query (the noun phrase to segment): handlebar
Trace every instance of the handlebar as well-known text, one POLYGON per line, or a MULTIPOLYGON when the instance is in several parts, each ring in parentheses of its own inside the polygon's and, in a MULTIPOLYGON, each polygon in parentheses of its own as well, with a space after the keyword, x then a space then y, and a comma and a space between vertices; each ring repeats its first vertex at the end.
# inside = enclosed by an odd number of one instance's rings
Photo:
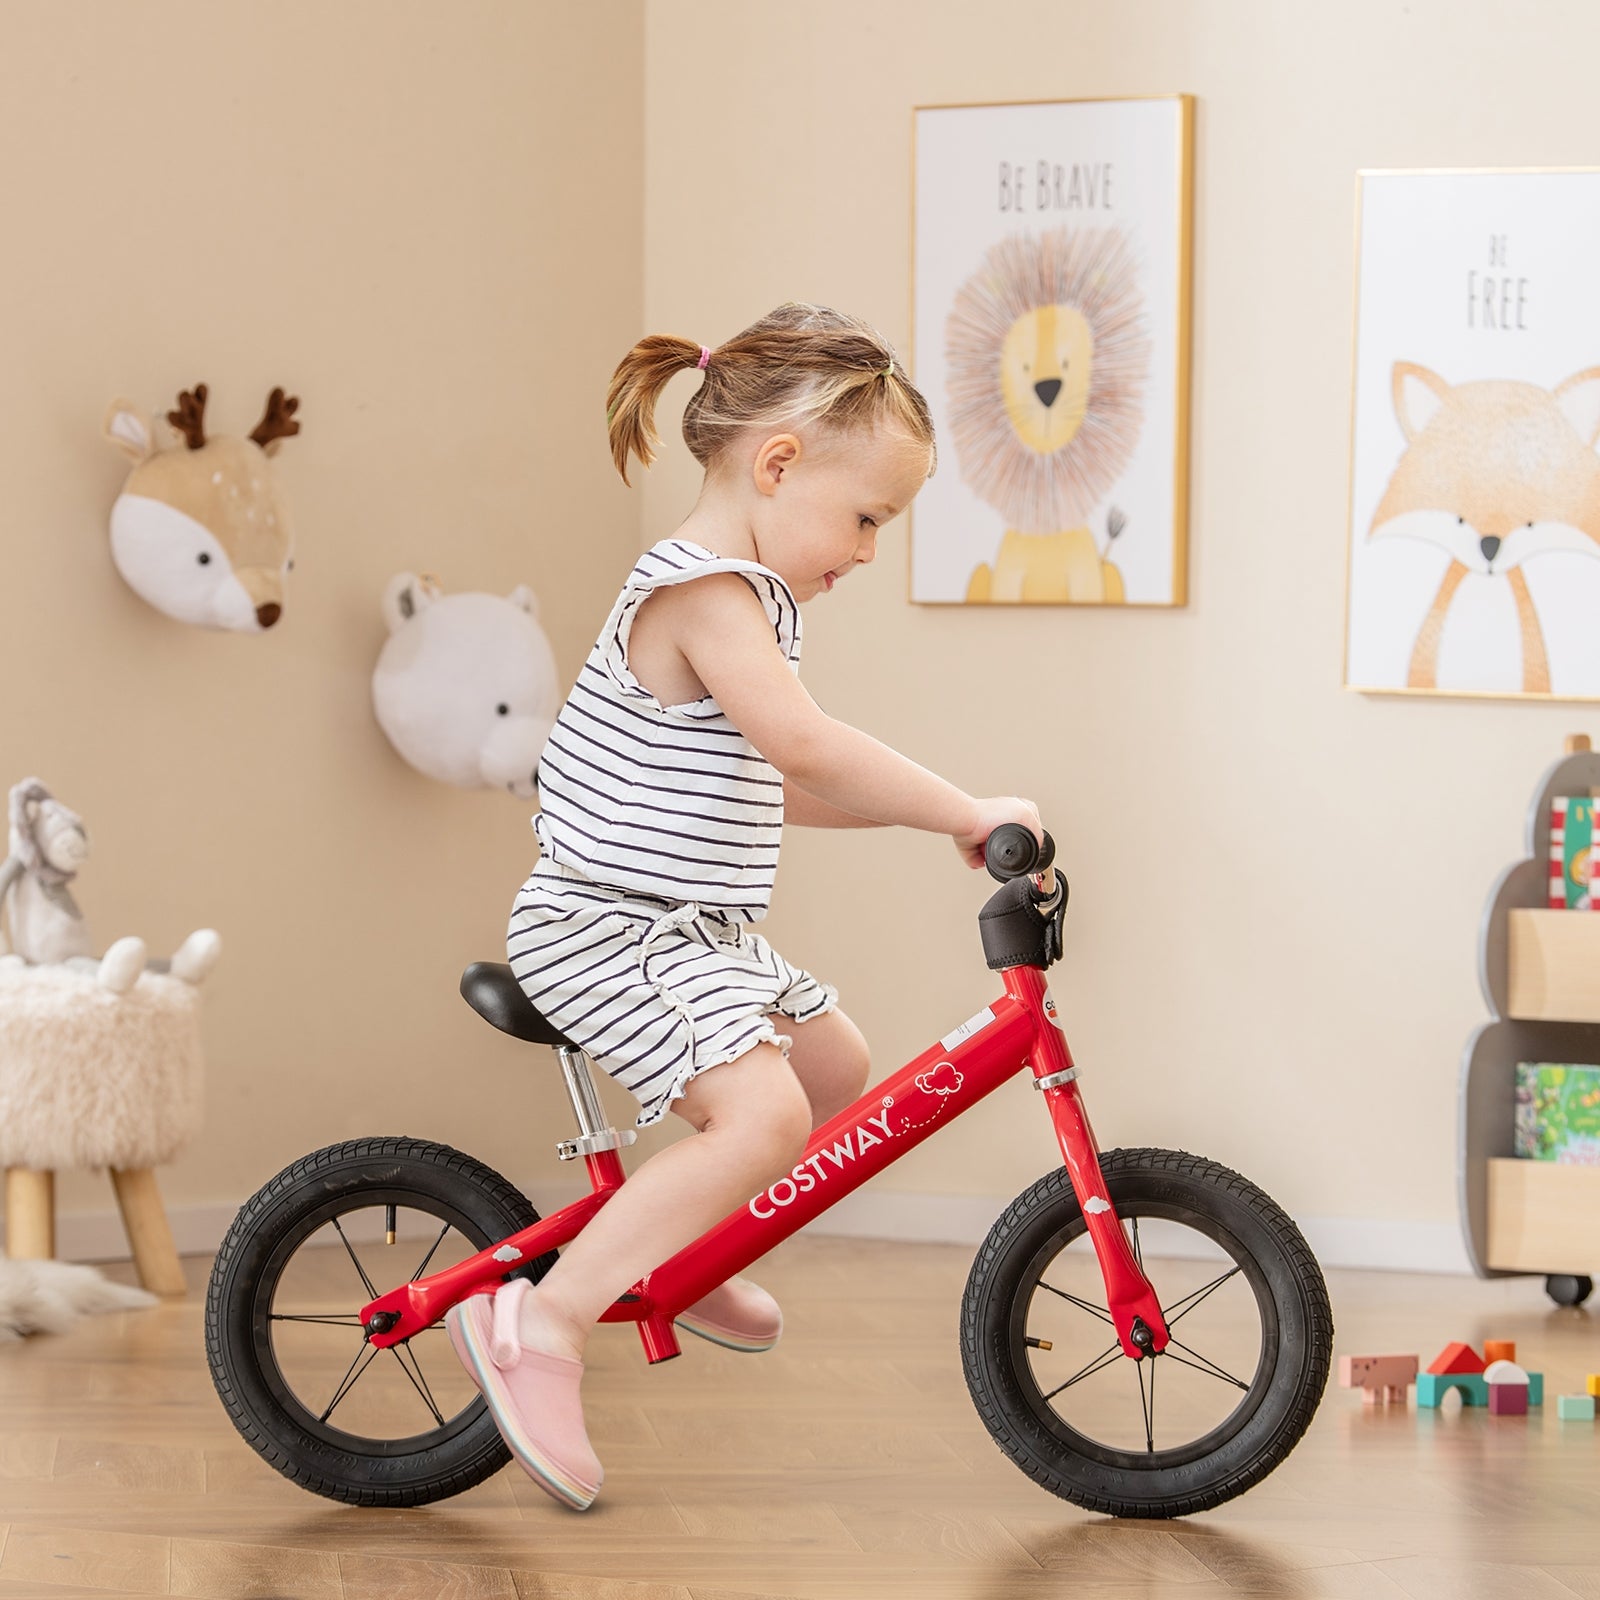
POLYGON ((1030 829, 1020 824, 1006 823, 993 830, 985 843, 985 865, 991 877, 1002 883, 1024 875, 1039 875, 1038 889, 1046 900, 1055 893, 1053 864, 1056 849, 1051 835, 1045 831, 1042 846, 1030 829))

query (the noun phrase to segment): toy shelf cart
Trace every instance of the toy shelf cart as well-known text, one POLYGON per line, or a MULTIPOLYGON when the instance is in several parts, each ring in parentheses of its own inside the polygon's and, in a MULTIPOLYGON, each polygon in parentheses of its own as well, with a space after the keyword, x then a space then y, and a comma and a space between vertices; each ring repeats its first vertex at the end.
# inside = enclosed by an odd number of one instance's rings
POLYGON ((1600 757, 1582 735, 1568 738, 1566 755, 1545 773, 1527 815, 1527 857, 1504 871, 1489 897, 1480 933, 1480 982, 1494 1020, 1479 1028, 1467 1045, 1460 1079, 1458 1178, 1463 1227, 1469 1255, 1479 1277, 1543 1273, 1548 1294, 1560 1305, 1580 1305, 1593 1291, 1591 1272, 1600 1262, 1600 1168, 1516 1158, 1513 1154, 1515 1068, 1519 1062, 1600 1064, 1600 912, 1548 909, 1551 799, 1600 791, 1600 757))

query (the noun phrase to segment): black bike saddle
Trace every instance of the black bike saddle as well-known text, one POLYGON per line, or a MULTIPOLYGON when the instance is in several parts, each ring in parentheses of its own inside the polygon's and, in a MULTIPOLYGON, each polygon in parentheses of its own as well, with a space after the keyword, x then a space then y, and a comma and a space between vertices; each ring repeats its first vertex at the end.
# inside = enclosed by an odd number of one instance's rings
POLYGON ((500 1030, 522 1040, 573 1049, 579 1048, 542 1015, 529 1000, 506 963, 475 962, 466 968, 460 982, 460 992, 474 1010, 500 1030))

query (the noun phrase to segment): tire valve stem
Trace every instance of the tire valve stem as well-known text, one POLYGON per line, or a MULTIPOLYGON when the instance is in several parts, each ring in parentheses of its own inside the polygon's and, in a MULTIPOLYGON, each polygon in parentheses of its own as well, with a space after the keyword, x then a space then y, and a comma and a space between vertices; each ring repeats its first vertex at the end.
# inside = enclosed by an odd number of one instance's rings
POLYGON ((385 1239, 386 1244, 392 1246, 396 1241, 396 1204, 388 1204, 386 1208, 385 1239))
POLYGON ((1025 1336, 1024 1343, 1028 1347, 1045 1351, 1053 1350, 1053 1345, 1051 1341, 1039 1339, 1032 1336, 1025 1336))

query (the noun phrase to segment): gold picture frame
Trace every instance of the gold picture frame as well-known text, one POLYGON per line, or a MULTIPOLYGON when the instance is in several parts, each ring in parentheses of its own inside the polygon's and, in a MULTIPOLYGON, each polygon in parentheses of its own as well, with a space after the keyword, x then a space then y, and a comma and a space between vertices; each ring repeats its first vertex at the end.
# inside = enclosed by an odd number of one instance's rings
POLYGON ((1183 95, 922 105, 912 109, 911 372, 933 410, 941 467, 913 506, 907 549, 907 597, 915 604, 1121 605, 1170 609, 1187 605, 1195 96, 1183 95))

